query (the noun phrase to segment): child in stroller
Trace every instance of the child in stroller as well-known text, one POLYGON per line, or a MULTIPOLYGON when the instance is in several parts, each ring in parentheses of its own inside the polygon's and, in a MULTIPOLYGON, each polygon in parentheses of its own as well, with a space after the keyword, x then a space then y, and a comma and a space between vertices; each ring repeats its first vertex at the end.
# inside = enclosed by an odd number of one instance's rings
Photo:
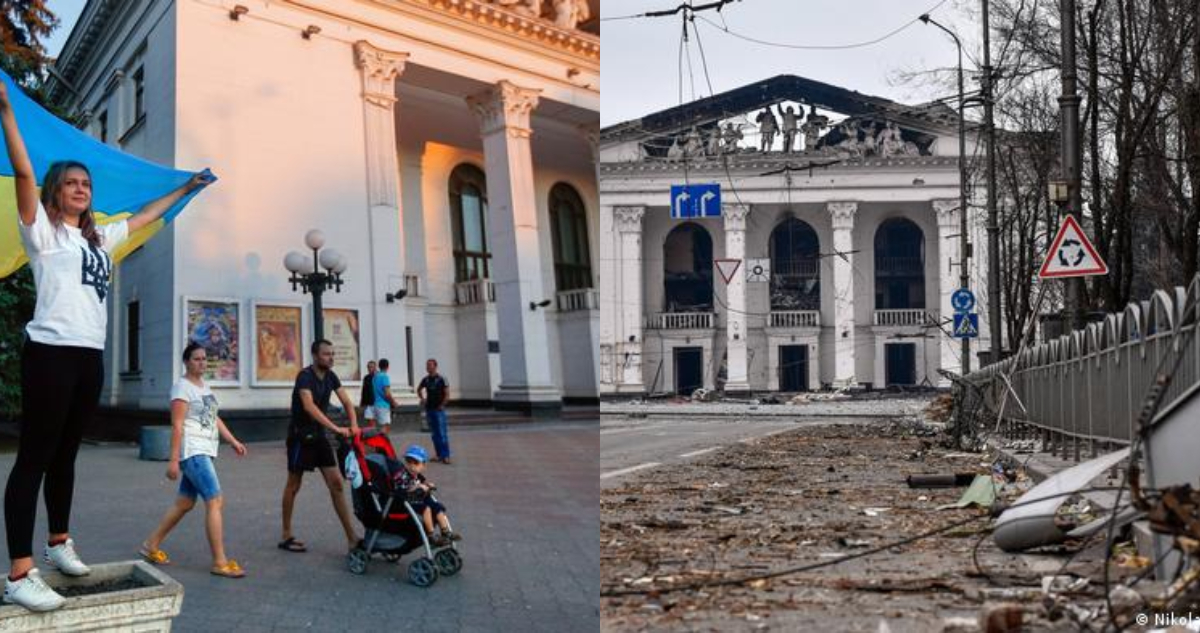
MULTIPOLYGON (((408 574, 411 582, 420 587, 429 587, 441 576, 455 575, 462 568, 462 558, 449 538, 433 541, 430 537, 432 530, 433 508, 440 506, 430 490, 419 487, 408 491, 401 483, 412 475, 397 458, 388 436, 377 430, 369 429, 341 443, 339 450, 339 463, 347 480, 351 482, 354 513, 365 529, 364 539, 348 556, 348 567, 353 574, 364 574, 372 555, 378 553, 392 563, 404 555, 423 548, 423 556, 409 563, 408 574), (430 514, 428 526, 421 515, 430 514)), ((438 520, 445 534, 452 534, 448 519, 442 511, 438 520)))
POLYGON ((418 445, 411 445, 406 451, 403 457, 403 467, 392 474, 395 489, 404 491, 415 511, 421 515, 423 526, 427 534, 433 535, 435 519, 440 533, 430 537, 431 543, 437 547, 445 546, 451 541, 461 540, 461 536, 452 530, 444 506, 433 497, 431 493, 435 488, 423 474, 428 458, 426 450, 418 445))

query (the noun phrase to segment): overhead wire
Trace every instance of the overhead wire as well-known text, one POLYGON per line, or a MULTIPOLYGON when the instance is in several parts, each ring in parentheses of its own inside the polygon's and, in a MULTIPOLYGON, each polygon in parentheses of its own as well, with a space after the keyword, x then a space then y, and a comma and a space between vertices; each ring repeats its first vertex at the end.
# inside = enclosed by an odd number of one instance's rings
MULTIPOLYGON (((737 38, 757 44, 774 47, 801 50, 843 50, 866 47, 885 41, 903 31, 919 20, 919 16, 915 17, 896 28, 875 39, 847 44, 827 45, 819 45, 773 42, 752 37, 729 29, 727 24, 723 26, 701 15, 697 15, 696 17, 716 29, 737 38)), ((948 0, 941 0, 922 14, 931 13, 944 4, 948 0)))

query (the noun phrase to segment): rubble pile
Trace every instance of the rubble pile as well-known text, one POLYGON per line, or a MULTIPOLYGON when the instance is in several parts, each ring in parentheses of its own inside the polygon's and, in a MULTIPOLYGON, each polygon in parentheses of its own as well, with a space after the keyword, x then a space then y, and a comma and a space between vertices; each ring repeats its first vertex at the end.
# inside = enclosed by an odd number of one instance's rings
MULTIPOLYGON (((963 483, 941 487, 909 487, 908 478, 949 473, 951 485, 971 478, 954 476, 973 472, 978 487, 989 487, 992 497, 1009 504, 1032 485, 1022 470, 983 453, 955 452, 934 445, 942 428, 916 417, 875 424, 812 427, 730 447, 672 467, 642 471, 601 492, 602 615, 606 630, 727 630, 1000 631, 1010 624, 1032 631, 1102 630, 1108 619, 1103 572, 1105 562, 1103 533, 1022 554, 1003 553, 990 540, 990 510, 967 502, 963 483), (860 556, 819 569, 762 578, 757 575, 860 556), (956 522, 962 525, 898 547, 888 545, 956 522), (673 590, 678 587, 734 580, 738 583, 673 590)), ((1122 583, 1146 574, 1149 563, 1133 554, 1109 566, 1113 608, 1128 616, 1168 589, 1145 581, 1129 589, 1122 583)), ((1102 512, 1085 498, 1069 498, 1056 517, 1063 527, 1087 522, 1102 512)))

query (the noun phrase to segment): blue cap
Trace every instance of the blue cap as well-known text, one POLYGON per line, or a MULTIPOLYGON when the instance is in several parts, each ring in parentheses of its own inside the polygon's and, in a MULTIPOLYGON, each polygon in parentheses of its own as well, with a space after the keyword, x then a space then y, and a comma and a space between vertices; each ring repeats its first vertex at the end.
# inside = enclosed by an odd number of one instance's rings
POLYGON ((405 458, 423 463, 427 462, 428 458, 426 450, 422 447, 418 445, 411 445, 406 451, 404 455, 405 458))

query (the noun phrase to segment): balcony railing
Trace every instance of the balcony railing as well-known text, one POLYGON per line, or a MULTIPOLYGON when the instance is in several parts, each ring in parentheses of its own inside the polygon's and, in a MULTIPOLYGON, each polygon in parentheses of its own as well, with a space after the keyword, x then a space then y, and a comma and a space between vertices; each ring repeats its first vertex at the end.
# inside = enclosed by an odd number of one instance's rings
POLYGON ((407 297, 420 297, 421 295, 420 291, 419 276, 414 273, 404 273, 403 277, 404 281, 404 287, 407 291, 407 297))
POLYGON ((669 330, 690 329, 710 329, 714 328, 715 316, 712 312, 698 312, 694 313, 684 312, 660 313, 647 317, 645 327, 649 329, 665 329, 669 330))
POLYGON ((805 258, 787 261, 783 260, 772 261, 772 275, 776 276, 805 278, 818 276, 820 260, 815 258, 805 258))
POLYGON ((779 328, 819 327, 819 311, 771 311, 769 321, 770 327, 779 328))
POLYGON ((476 279, 468 281, 456 283, 454 287, 455 293, 455 302, 459 305, 472 305, 495 302, 495 292, 493 283, 488 279, 476 279))
POLYGON ((875 270, 877 275, 890 276, 923 276, 925 264, 921 257, 877 257, 875 261, 875 270))
POLYGON ((874 325, 879 326, 919 326, 924 325, 930 321, 925 309, 894 309, 892 310, 875 310, 874 315, 874 325))
POLYGON ((561 291, 556 294, 557 309, 561 312, 569 312, 599 309, 598 291, 591 288, 582 288, 577 290, 561 291))

